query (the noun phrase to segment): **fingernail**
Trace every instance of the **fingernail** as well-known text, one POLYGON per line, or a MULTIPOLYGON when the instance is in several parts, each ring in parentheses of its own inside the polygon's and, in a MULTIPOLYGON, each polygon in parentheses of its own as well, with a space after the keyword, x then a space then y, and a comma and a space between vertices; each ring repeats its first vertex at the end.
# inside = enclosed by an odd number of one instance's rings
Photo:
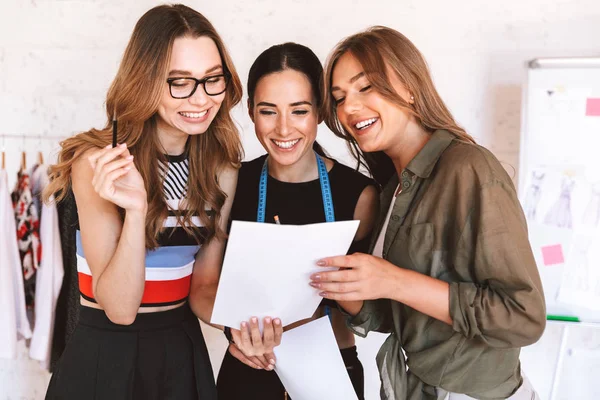
POLYGON ((128 171, 132 168, 129 166, 128 166, 124 168, 127 172, 128 171))
POLYGON ((241 326, 244 328, 246 328, 247 325, 245 321, 241 323, 241 326))
POLYGON ((315 280, 320 280, 321 278, 322 277, 318 274, 314 274, 316 275, 312 275, 311 278, 311 279, 317 281, 315 280))
POLYGON ((110 144, 108 145, 103 149, 108 149, 112 147, 112 144, 110 144))
POLYGON ((321 266, 325 266, 326 265, 325 261, 321 260, 320 259, 317 263, 317 265, 321 266))
POLYGON ((118 147, 123 148, 127 147, 127 144, 126 143, 122 143, 118 145, 118 147))
POLYGON ((265 323, 270 324, 271 323, 271 319, 268 317, 265 318, 265 323))
POLYGON ((131 160, 135 157, 132 155, 130 155, 126 157, 127 160, 131 160))
POLYGON ((321 292, 318 294, 322 297, 326 297, 327 296, 327 292, 321 292))
POLYGON ((273 368, 273 365, 270 365, 266 368, 269 370, 273 370, 274 366, 273 368))
POLYGON ((314 282, 310 282, 310 285, 315 288, 320 288, 321 286, 321 284, 319 283, 314 282))
POLYGON ((281 321, 279 319, 275 319, 274 321, 275 325, 280 325, 281 321))
POLYGON ((257 323, 257 318, 256 317, 252 317, 251 320, 253 323, 257 323))
POLYGON ((275 365, 275 360, 273 359, 271 359, 269 360, 270 364, 275 365))

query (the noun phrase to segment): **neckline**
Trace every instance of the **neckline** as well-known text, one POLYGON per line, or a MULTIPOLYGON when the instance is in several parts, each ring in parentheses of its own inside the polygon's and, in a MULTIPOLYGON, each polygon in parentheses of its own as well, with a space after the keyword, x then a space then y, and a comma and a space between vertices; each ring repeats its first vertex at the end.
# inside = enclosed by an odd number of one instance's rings
MULTIPOLYGON (((320 184, 320 180, 318 177, 315 179, 309 181, 299 182, 288 182, 279 180, 268 173, 267 176, 268 180, 271 181, 275 182, 276 184, 287 185, 306 185, 318 183, 320 184)), ((332 159, 333 163, 332 168, 327 171, 328 176, 331 176, 331 174, 339 163, 335 160, 333 160, 332 159)))
POLYGON ((172 163, 185 161, 186 160, 188 155, 187 152, 185 152, 179 155, 174 155, 164 154, 168 162, 172 163))

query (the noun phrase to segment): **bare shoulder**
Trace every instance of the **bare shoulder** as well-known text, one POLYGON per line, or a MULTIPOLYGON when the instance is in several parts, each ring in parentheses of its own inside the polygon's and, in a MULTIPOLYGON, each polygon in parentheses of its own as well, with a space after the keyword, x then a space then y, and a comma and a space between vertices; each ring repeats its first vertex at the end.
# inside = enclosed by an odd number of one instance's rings
POLYGON ((368 209, 379 204, 379 193, 375 185, 367 185, 363 190, 358 199, 356 208, 358 212, 358 208, 364 209, 368 209))
POLYGON ((73 162, 71 170, 71 176, 73 181, 85 179, 86 180, 90 179, 93 175, 93 171, 92 166, 89 159, 94 153, 100 149, 96 148, 92 148, 85 151, 79 155, 77 157, 73 162))
POLYGON ((218 174, 218 181, 221 188, 228 196, 232 196, 234 194, 237 183, 239 169, 229 165, 227 165, 221 169, 218 174))
POLYGON ((239 169, 229 165, 227 165, 220 169, 220 170, 218 174, 219 180, 220 185, 231 185, 232 183, 236 183, 239 169))
POLYGON ((72 187, 78 211, 80 223, 82 225, 87 225, 87 220, 94 219, 98 216, 106 216, 108 213, 114 217, 115 222, 119 222, 118 215, 118 209, 114 204, 100 197, 94 189, 92 182, 94 175, 94 171, 90 162, 89 157, 99 150, 98 148, 92 148, 80 154, 73 163, 71 169, 71 175, 72 187))
POLYGON ((325 163, 325 164, 327 171, 330 171, 333 167, 335 163, 334 162, 334 161, 328 158, 320 156, 322 157, 320 157, 325 163))

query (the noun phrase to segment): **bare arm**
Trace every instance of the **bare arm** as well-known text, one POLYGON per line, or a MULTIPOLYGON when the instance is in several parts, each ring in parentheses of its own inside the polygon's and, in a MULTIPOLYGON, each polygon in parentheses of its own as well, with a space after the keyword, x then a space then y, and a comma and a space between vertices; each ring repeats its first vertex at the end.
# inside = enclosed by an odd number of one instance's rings
POLYGON ((382 298, 388 298, 412 307, 414 309, 450 325, 453 323, 450 313, 450 303, 449 299, 450 287, 448 283, 438 279, 410 270, 402 268, 398 268, 390 264, 390 271, 395 272, 386 289, 386 295, 382 298))
MULTIPOLYGON (((212 239, 209 244, 203 246, 196 257, 192 278, 190 297, 190 305, 194 313, 205 323, 210 323, 213 308, 217 290, 225 247, 225 240, 212 239)), ((221 210, 221 215, 220 226, 225 232, 235 194, 237 179, 237 170, 230 168, 222 171, 219 177, 219 183, 222 189, 226 194, 227 198, 221 210)), ((215 327, 222 329, 219 325, 215 327)))
MULTIPOLYGON (((359 198, 355 209, 354 216, 354 220, 360 220, 360 224, 354 241, 363 240, 373 233, 374 226, 379 212, 379 195, 375 186, 369 185, 364 189, 359 198)), ((338 301, 338 304, 347 312, 352 315, 356 315, 361 309, 363 305, 362 299, 357 301, 338 301)))
MULTIPOLYGON (((214 239, 198 253, 194 267, 190 297, 190 305, 195 314, 206 323, 218 329, 222 329, 225 327, 210 323, 219 281, 225 247, 225 240, 214 239)), ((243 322, 240 330, 231 329, 235 344, 230 344, 229 349, 232 355, 244 363, 254 368, 272 370, 275 362, 275 357, 271 349, 280 343, 283 329, 280 320, 267 317, 264 321, 264 338, 261 337, 257 320, 253 318, 248 322, 243 322)), ((227 197, 221 212, 221 229, 226 230, 237 184, 237 170, 229 168, 220 175, 219 182, 227 197)))
POLYGON ((94 297, 112 322, 125 325, 132 323, 137 315, 143 293, 145 281, 145 220, 147 205, 143 180, 134 165, 125 146, 120 148, 96 150, 85 152, 73 165, 72 184, 78 210, 82 242, 86 260, 91 271, 94 297), (122 223, 117 205, 125 209, 125 219, 122 223))

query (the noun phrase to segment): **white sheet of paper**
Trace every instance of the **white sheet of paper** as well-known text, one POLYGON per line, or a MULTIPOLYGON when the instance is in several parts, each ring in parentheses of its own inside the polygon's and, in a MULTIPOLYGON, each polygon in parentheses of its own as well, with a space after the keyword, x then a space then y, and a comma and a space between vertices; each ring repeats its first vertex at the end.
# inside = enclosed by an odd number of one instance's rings
MULTIPOLYGON (((600 262, 600 227, 593 229, 579 229, 574 236, 573 243, 565 269, 560 289, 558 293, 558 301, 568 304, 579 306, 589 310, 600 311, 600 262)), ((598 322, 598 312, 591 318, 598 322)), ((587 313, 583 309, 579 317, 584 317, 587 313)))
POLYGON ((291 398, 295 400, 313 400, 317 399, 340 400, 358 400, 347 372, 342 358, 328 317, 323 317, 283 333, 281 345, 273 349, 277 358, 275 370, 291 398))
POLYGON ((286 325, 312 316, 322 299, 318 294, 318 290, 310 286, 310 274, 325 269, 316 265, 316 261, 324 257, 346 254, 351 244, 359 225, 359 221, 347 221, 302 225, 281 225, 240 221, 233 221, 230 233, 211 321, 213 323, 238 328, 242 321, 248 321, 251 316, 262 318, 268 316, 279 319, 286 325))

